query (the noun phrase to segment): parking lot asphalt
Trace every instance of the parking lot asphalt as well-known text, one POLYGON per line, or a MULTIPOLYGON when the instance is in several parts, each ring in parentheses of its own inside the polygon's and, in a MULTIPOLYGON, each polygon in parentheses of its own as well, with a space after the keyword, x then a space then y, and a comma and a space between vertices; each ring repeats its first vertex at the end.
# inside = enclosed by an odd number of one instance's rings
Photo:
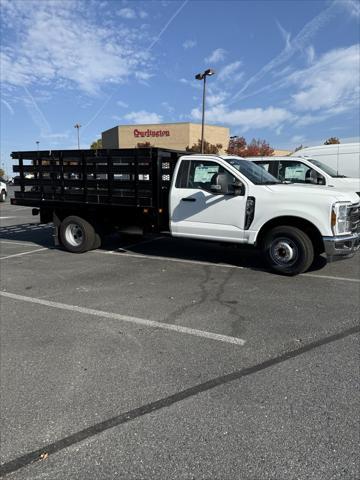
POLYGON ((29 208, 14 206, 0 203, 1 343, 1 475, 16 479, 242 479, 246 480, 359 479, 359 347, 360 256, 328 264, 323 258, 306 274, 290 279, 269 273, 255 250, 160 237, 127 237, 109 237, 101 249, 77 256, 53 247, 51 226, 39 224, 29 208))

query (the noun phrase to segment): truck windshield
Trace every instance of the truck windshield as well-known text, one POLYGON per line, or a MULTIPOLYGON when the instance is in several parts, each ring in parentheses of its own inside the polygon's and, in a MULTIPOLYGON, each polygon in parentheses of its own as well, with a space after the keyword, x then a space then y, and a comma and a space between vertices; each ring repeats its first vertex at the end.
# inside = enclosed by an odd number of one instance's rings
POLYGON ((247 160, 235 158, 224 158, 228 163, 234 167, 249 179, 253 183, 257 185, 263 185, 278 184, 282 182, 277 179, 269 173, 263 168, 252 162, 247 160))
POLYGON ((311 158, 307 158, 308 161, 312 163, 316 166, 320 168, 326 173, 332 177, 335 178, 346 178, 346 176, 344 175, 339 175, 334 169, 323 163, 317 160, 315 160, 311 158))

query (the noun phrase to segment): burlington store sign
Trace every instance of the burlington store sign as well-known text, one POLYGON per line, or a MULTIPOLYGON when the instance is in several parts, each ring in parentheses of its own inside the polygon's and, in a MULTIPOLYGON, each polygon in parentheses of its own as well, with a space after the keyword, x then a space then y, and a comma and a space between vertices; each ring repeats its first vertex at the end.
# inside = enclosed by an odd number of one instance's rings
POLYGON ((168 130, 152 130, 148 129, 146 130, 142 130, 134 129, 133 133, 134 135, 134 137, 159 137, 170 136, 170 131, 168 130))

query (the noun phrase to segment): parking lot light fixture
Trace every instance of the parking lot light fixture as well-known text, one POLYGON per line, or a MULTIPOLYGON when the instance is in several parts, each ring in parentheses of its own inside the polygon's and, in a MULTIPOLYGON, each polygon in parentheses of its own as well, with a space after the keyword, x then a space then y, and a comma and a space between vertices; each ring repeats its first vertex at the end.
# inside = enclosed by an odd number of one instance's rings
POLYGON ((81 125, 77 123, 78 124, 73 125, 75 126, 73 127, 77 129, 77 136, 78 144, 78 148, 80 151, 80 139, 79 132, 81 125))
POLYGON ((205 111, 206 87, 206 78, 207 76, 211 76, 215 74, 215 71, 211 69, 208 69, 201 73, 195 75, 195 79, 199 80, 203 80, 203 92, 202 113, 202 121, 201 142, 201 153, 204 153, 204 131, 205 111))

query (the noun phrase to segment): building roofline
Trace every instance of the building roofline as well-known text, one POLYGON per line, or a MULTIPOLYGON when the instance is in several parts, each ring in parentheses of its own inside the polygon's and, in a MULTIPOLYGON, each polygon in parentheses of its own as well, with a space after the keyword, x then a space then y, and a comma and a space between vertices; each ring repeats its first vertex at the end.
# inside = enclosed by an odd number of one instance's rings
MULTIPOLYGON (((144 126, 148 127, 151 126, 172 125, 196 125, 201 126, 201 123, 189 122, 166 122, 162 123, 151 123, 131 124, 121 124, 111 128, 122 127, 135 127, 144 126)), ((205 122, 205 126, 211 126, 219 128, 228 129, 230 128, 220 125, 206 124, 205 122)))

